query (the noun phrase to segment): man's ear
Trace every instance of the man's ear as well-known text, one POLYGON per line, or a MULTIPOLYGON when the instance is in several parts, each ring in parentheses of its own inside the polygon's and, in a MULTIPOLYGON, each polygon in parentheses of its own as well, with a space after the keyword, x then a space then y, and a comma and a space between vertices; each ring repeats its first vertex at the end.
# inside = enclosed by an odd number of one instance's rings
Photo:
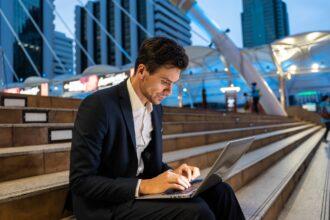
POLYGON ((144 80, 146 72, 145 69, 146 69, 145 65, 141 64, 138 66, 138 70, 137 73, 138 75, 141 80, 144 80))

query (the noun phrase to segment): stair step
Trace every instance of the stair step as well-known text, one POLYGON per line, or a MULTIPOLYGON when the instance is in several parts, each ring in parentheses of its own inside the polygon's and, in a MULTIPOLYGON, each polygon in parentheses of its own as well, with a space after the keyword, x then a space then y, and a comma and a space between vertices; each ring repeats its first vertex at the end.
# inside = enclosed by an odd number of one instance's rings
POLYGON ((279 220, 314 219, 318 218, 322 220, 326 220, 330 219, 330 161, 329 157, 330 153, 330 145, 323 142, 320 146, 310 164, 296 188, 289 199, 279 217, 279 220))
POLYGON ((304 170, 304 168, 312 156, 325 130, 321 129, 311 137, 290 153, 276 163, 261 175, 254 179, 249 184, 238 190, 236 194, 243 210, 246 219, 276 219, 279 213, 304 170))
POLYGON ((164 139, 178 138, 184 137, 188 137, 202 135, 209 134, 228 133, 238 131, 246 131, 256 129, 263 129, 280 127, 287 126, 294 126, 303 124, 305 123, 299 122, 296 122, 292 123, 284 123, 276 125, 265 125, 250 127, 241 128, 225 129, 218 130, 212 131, 191 132, 176 134, 168 135, 164 135, 164 139))
POLYGON ((227 180, 232 186, 236 190, 240 189, 243 186, 258 176, 262 170, 266 170, 280 159, 289 153, 296 148, 305 140, 311 136, 322 127, 318 126, 303 131, 281 140, 275 142, 271 142, 265 146, 256 150, 249 152, 240 160, 235 168, 231 172, 228 176, 227 180), (244 172, 241 171, 244 170, 244 172))
MULTIPOLYGON (((4 168, 0 170, 0 181, 2 181, 30 176, 56 172, 60 171, 67 170, 69 166, 69 160, 71 145, 68 141, 67 143, 50 144, 3 148, 0 148, 0 165, 4 168)), ((205 145, 192 148, 164 153, 164 160, 171 163, 175 167, 176 165, 185 161, 189 161, 199 166, 206 167, 212 163, 221 148, 226 142, 222 142, 209 145, 205 145)), ((276 140, 282 139, 288 136, 309 128, 313 125, 309 124, 267 133, 258 135, 255 141, 250 149, 257 149, 276 140)))
POLYGON ((68 98, 59 97, 45 96, 23 95, 19 94, 1 93, 0 94, 0 105, 3 106, 27 107, 31 107, 52 108, 59 108, 74 109, 78 108, 81 102, 81 100, 80 99, 68 98))
POLYGON ((237 138, 245 137, 258 134, 265 133, 271 131, 278 130, 305 124, 301 122, 288 123, 273 125, 266 125, 250 127, 243 128, 225 129, 208 131, 196 132, 189 132, 177 134, 163 135, 163 152, 167 152, 175 150, 184 149, 191 147, 199 146, 209 144, 225 141, 237 138))
MULTIPOLYGON (((236 116, 219 114, 210 115, 208 114, 182 114, 164 113, 163 118, 164 124, 167 126, 180 129, 182 124, 189 126, 191 125, 195 125, 200 122, 207 122, 214 125, 217 124, 219 125, 224 124, 232 125, 232 127, 243 126, 251 125, 261 123, 275 124, 289 122, 294 122, 294 120, 285 117, 277 118, 267 116, 261 117, 257 117, 250 114, 236 116)), ((77 113, 77 109, 51 108, 25 107, 8 107, 0 106, 0 124, 29 123, 36 123, 40 122, 47 123, 73 123, 75 119, 77 113)), ((203 126, 193 126, 197 129, 203 130, 203 126)))
POLYGON ((275 122, 271 120, 267 120, 263 121, 244 122, 226 121, 203 121, 181 122, 163 122, 163 126, 164 132, 165 135, 170 134, 182 133, 191 132, 208 131, 212 130, 227 129, 240 128, 258 126, 267 125, 271 125, 285 123, 282 121, 277 121, 275 122))
POLYGON ((201 113, 198 114, 194 113, 172 113, 164 111, 163 120, 167 122, 176 121, 216 121, 223 120, 237 122, 250 122, 268 120, 275 121, 273 122, 280 121, 285 121, 289 122, 290 121, 294 121, 294 119, 286 117, 280 117, 266 116, 268 115, 262 116, 258 116, 251 114, 244 114, 238 115, 218 113, 217 114, 201 113))
MULTIPOLYGON (((169 152, 165 152, 163 156, 164 161, 169 162, 175 161, 189 157, 193 157, 200 154, 205 153, 212 152, 223 149, 224 146, 226 145, 227 141, 223 141, 225 142, 218 142, 213 144, 205 145, 200 146, 192 148, 173 151, 169 152)), ((280 131, 271 132, 264 134, 255 135, 255 140, 254 142, 270 137, 284 133, 288 132, 289 130, 298 129, 296 128, 290 128, 292 129, 287 129, 280 131)), ((305 134, 298 137, 302 137, 310 131, 313 131, 317 129, 317 127, 314 127, 309 129, 305 132, 302 134, 305 134)), ((309 126, 301 126, 297 128, 303 129, 311 127, 309 126)))
POLYGON ((71 141, 72 135, 73 123, 46 123, 48 124, 40 123, 34 123, 32 124, 4 124, 0 125, 0 147, 8 147, 15 146, 28 145, 45 144, 58 142, 71 141))
MULTIPOLYGON (((71 141, 72 137, 72 131, 74 124, 72 123, 36 123, 30 124, 0 124, 0 147, 7 147, 27 145, 49 144, 51 143, 71 141)), ((290 127, 298 125, 305 124, 304 122, 296 122, 292 123, 285 123, 273 125, 260 125, 251 127, 230 129, 226 129, 198 132, 188 132, 169 135, 163 135, 164 143, 164 152, 176 149, 176 146, 181 146, 182 148, 186 148, 193 144, 195 146, 227 140, 228 133, 231 133, 231 138, 237 138, 241 136, 243 131, 245 135, 249 135, 261 133, 286 127, 290 127), (224 132, 227 135, 223 135, 224 132)))
MULTIPOLYGON (((8 201, 8 199, 16 197, 22 192, 26 194, 40 188, 42 190, 54 187, 59 187, 67 183, 67 175, 68 171, 63 171, 50 174, 46 174, 14 180, 7 181, 0 183, 0 201, 8 201), (38 182, 38 178, 41 178, 38 182)), ((262 157, 263 158, 279 149, 274 149, 274 146, 278 148, 284 148, 284 145, 279 146, 279 144, 271 144, 262 149, 264 151, 254 151, 247 154, 243 156, 239 163, 236 167, 232 172, 234 174, 240 170, 242 170, 249 166, 251 163, 260 161, 262 157), (267 153, 260 154, 259 152, 265 152, 267 153)), ((186 157, 190 157, 192 155, 185 155, 186 152, 182 151, 175 152, 165 153, 163 157, 164 161, 169 163, 186 157), (173 155, 179 155, 174 158, 173 155)), ((195 152, 191 154, 195 155, 204 154, 208 152, 214 152, 220 150, 224 147, 226 143, 222 142, 217 144, 217 146, 209 146, 209 148, 204 151, 201 151, 201 148, 194 148, 190 150, 195 152)), ((69 142, 66 146, 61 146, 60 144, 49 146, 45 150, 44 146, 38 146, 41 148, 36 151, 41 152, 46 151, 50 146, 51 151, 56 151, 60 149, 70 150, 69 142)), ((293 141, 293 139, 298 139, 316 130, 319 127, 315 127, 308 130, 304 131, 299 134, 294 138, 291 137, 286 139, 293 141)), ((285 140, 281 141, 288 144, 289 142, 285 140)), ((261 137, 256 136, 256 140, 261 137)), ((12 152, 8 152, 8 154, 12 154, 12 152)))
MULTIPOLYGON (((25 208, 29 207, 29 214, 35 218, 35 216, 41 216, 40 212, 44 210, 48 211, 48 218, 51 216, 61 217, 61 213, 67 191, 68 183, 68 171, 62 171, 64 172, 59 172, 15 180, 0 183, 0 209, 5 207, 6 212, 2 215, 7 216, 14 216, 16 217, 21 214, 25 208), (49 204, 52 204, 56 207, 43 206, 39 205, 44 203, 49 204), (19 203, 21 210, 15 210, 19 203)), ((301 138, 308 137, 308 134, 320 128, 321 127, 314 127, 295 135, 301 138)), ((215 154, 214 159, 218 156, 219 151, 214 151, 215 154)), ((170 161, 169 157, 166 160, 166 152, 164 155, 164 161, 170 161)), ((204 176, 208 169, 206 169, 201 172, 204 176)), ((243 166, 241 173, 247 168, 243 166)), ((214 160, 207 167, 209 167, 214 161, 214 160)), ((266 136, 263 134, 258 136, 266 136)), ((205 154, 205 152, 201 152, 199 153, 205 154)), ((259 159, 258 163, 261 163, 259 159)))
POLYGON ((35 219, 39 220, 48 219, 60 219, 62 216, 62 212, 67 194, 68 190, 68 171, 37 176, 0 183, 0 219, 35 219))
POLYGON ((0 124, 8 124, 31 123, 70 123, 74 122, 75 116, 76 118, 77 111, 72 109, 60 109, 42 108, 20 107, 4 107, 0 106, 0 124))

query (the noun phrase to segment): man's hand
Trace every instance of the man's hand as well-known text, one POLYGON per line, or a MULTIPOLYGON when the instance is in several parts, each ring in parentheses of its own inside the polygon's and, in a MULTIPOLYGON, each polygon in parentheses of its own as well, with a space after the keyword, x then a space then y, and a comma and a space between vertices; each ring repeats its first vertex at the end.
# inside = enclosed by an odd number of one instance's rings
POLYGON ((177 174, 185 176, 188 179, 189 183, 192 179, 193 180, 199 176, 200 176, 200 171, 198 167, 189 166, 186 164, 182 164, 180 167, 176 168, 173 172, 177 174))
POLYGON ((172 171, 169 170, 151 179, 145 179, 141 180, 140 188, 139 189, 139 194, 141 195, 156 194, 162 193, 169 189, 183 190, 186 189, 191 186, 188 180, 185 176, 177 174, 172 171))

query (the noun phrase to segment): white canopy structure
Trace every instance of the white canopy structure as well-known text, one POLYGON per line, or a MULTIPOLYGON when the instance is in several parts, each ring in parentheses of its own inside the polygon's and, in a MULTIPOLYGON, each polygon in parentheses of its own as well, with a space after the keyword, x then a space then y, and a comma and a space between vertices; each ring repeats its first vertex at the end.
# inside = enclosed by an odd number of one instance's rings
POLYGON ((120 72, 120 69, 118 67, 107 65, 94 65, 87 68, 83 71, 82 75, 87 76, 85 75, 101 74, 105 74, 117 72, 120 72))
POLYGON ((257 71, 247 58, 233 42, 224 32, 220 30, 216 24, 206 16, 195 0, 171 0, 172 3, 178 7, 188 15, 192 20, 200 25, 207 32, 214 43, 216 47, 223 55, 227 62, 235 67, 249 84, 253 82, 257 83, 260 90, 263 95, 260 100, 261 103, 264 109, 267 114, 286 116, 285 110, 278 101, 275 95, 259 72, 257 71))

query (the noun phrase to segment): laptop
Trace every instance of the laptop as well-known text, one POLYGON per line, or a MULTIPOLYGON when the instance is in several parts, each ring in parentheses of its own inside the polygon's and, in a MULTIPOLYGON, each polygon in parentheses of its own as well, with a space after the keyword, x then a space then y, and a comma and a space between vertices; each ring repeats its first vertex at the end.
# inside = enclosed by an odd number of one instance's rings
POLYGON ((248 137, 227 142, 227 143, 221 152, 204 179, 196 179, 191 182, 191 186, 183 191, 170 189, 165 192, 160 194, 148 195, 143 196, 136 198, 140 200, 151 199, 185 199, 192 198, 197 196, 204 191, 224 180, 227 178, 230 172, 235 166, 237 162, 249 149, 255 137, 248 137))

